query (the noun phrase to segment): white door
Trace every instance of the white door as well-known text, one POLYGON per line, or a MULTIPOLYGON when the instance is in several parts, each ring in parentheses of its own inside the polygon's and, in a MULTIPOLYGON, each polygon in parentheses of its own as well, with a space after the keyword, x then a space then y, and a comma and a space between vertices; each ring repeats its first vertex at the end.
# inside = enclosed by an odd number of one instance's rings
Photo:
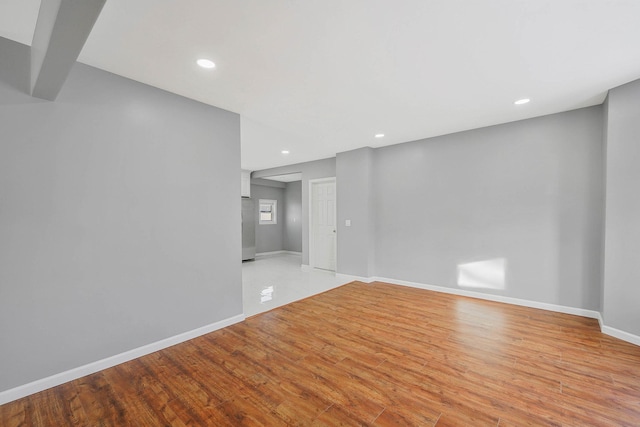
POLYGON ((328 180, 321 180, 317 182, 311 182, 311 248, 310 255, 311 266, 317 268, 335 271, 336 267, 336 234, 337 230, 336 217, 336 185, 335 178, 328 180))

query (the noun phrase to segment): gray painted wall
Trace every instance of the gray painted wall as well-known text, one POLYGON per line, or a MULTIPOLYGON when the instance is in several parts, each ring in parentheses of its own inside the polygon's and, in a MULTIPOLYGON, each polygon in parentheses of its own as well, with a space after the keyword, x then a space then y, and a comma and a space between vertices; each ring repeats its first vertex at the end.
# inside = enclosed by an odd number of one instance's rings
POLYGON ((0 97, 0 106, 9 106, 21 103, 34 103, 43 102, 42 100, 34 99, 25 99, 24 93, 30 93, 30 74, 28 70, 30 69, 30 49, 19 43, 0 37, 0 54, 3 59, 0 63, 0 90, 2 90, 2 97, 0 97))
POLYGON ((285 189, 279 186, 279 187, 251 184, 251 198, 254 202, 255 216, 256 244, 256 253, 270 252, 283 250, 284 220, 284 213, 285 209, 284 198, 285 189), (259 199, 266 199, 277 200, 277 224, 259 224, 259 199))
MULTIPOLYGON (((599 309, 603 182, 602 160, 602 106, 579 110, 382 148, 375 152, 374 196, 376 234, 375 273, 379 276, 454 288, 458 287, 458 267, 462 264, 502 259, 506 260, 506 288, 472 290, 535 301, 589 309, 599 309)), ((345 181, 339 173, 337 178, 341 189, 345 181)))
POLYGON ((340 273, 366 277, 375 276, 375 218, 373 181, 374 173, 374 160, 375 150, 369 147, 347 152, 339 153, 336 158, 337 190, 337 203, 338 241, 337 268, 340 273), (351 220, 351 226, 346 226, 346 220, 351 220))
POLYGON ((302 252, 302 181, 294 181, 286 184, 284 196, 284 201, 285 209, 284 213, 285 217, 284 242, 284 250, 296 252, 302 252))
POLYGON ((616 88, 609 91, 607 106, 607 129, 606 142, 607 146, 606 167, 606 218, 604 280, 604 307, 603 316, 606 325, 635 335, 640 337, 640 272, 638 268, 638 256, 640 252, 640 139, 640 79, 616 88))
POLYGON ((240 116, 76 63, 55 103, 34 99, 17 89, 23 82, 13 74, 14 60, 28 57, 28 47, 0 40, 0 266, 0 392, 242 313, 240 225, 240 116))
POLYGON ((256 214, 256 249, 258 253, 284 250, 298 252, 302 252, 302 185, 301 181, 287 183, 265 179, 252 179, 251 194, 255 204, 256 214), (278 223, 260 225, 258 219, 259 202, 260 198, 278 200, 278 223))
POLYGON ((253 172, 251 178, 259 178, 277 175, 296 173, 302 173, 302 264, 309 265, 309 181, 311 180, 336 176, 336 158, 330 158, 321 160, 262 170, 253 172))

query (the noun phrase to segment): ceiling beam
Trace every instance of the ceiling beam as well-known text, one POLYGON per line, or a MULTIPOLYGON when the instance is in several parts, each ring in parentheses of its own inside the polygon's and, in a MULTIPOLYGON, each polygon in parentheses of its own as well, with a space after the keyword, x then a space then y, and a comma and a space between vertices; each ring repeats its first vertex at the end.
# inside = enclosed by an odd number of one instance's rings
POLYGON ((107 0, 42 0, 31 47, 31 96, 53 101, 57 96, 83 47, 104 5, 107 0))

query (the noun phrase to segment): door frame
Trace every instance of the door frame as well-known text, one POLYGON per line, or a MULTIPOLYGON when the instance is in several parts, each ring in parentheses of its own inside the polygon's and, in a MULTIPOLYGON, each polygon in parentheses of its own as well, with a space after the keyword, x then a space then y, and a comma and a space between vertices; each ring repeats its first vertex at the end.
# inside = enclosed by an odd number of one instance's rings
POLYGON ((308 203, 309 213, 308 221, 309 225, 308 229, 309 247, 309 268, 316 268, 315 258, 316 256, 315 251, 314 232, 313 213, 313 206, 314 196, 313 185, 321 183, 332 182, 335 184, 336 192, 335 214, 336 224, 336 235, 334 251, 335 261, 334 265, 336 266, 334 272, 337 271, 337 218, 337 182, 336 177, 325 177, 327 178, 310 179, 308 189, 309 199, 308 203))

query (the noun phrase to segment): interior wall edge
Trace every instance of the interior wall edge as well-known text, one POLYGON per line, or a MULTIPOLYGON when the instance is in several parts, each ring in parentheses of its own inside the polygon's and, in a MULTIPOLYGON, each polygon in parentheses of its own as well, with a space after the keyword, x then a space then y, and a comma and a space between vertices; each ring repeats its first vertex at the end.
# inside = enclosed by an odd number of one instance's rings
POLYGON ((93 362, 56 374, 19 386, 0 392, 0 405, 8 403, 30 395, 74 380, 152 353, 226 327, 244 321, 246 316, 242 313, 234 316, 164 339, 109 357, 93 362))

